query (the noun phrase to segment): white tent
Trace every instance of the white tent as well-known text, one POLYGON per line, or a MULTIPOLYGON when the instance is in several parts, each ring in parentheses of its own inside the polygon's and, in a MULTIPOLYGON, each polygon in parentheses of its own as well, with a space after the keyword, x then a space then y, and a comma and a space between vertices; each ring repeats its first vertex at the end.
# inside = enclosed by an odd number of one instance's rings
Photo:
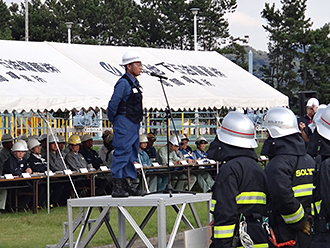
POLYGON ((124 71, 120 65, 122 55, 129 49, 138 51, 141 55, 144 67, 142 75, 138 77, 144 92, 144 107, 148 109, 164 109, 166 106, 160 83, 157 78, 149 76, 152 71, 167 77, 165 90, 166 90, 170 105, 175 110, 180 109, 236 107, 245 108, 268 108, 276 106, 288 106, 288 98, 284 95, 244 70, 216 52, 201 52, 134 47, 135 48, 121 47, 84 45, 42 42, 7 41, 1 40, 0 45, 0 112, 24 111, 65 110, 100 107, 106 109, 115 84, 124 71))

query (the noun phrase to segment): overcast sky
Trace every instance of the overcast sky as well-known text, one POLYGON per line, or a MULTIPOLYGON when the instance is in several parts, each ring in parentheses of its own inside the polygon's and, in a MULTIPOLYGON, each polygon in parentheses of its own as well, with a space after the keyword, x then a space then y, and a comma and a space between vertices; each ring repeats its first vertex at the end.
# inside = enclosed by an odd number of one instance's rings
MULTIPOLYGON (((235 12, 227 15, 229 21, 230 29, 230 33, 234 36, 244 37, 245 35, 249 35, 250 38, 249 43, 252 47, 258 50, 268 51, 267 46, 268 39, 267 38, 267 34, 261 25, 266 24, 265 20, 261 17, 261 13, 265 6, 265 2, 271 3, 275 3, 276 10, 277 9, 281 8, 280 0, 272 0, 268 1, 262 0, 237 0, 238 6, 235 12)), ((330 16, 329 12, 330 6, 330 0, 308 0, 307 5, 306 18, 310 17, 313 23, 313 29, 318 28, 322 26, 326 23, 330 22, 330 16)))
MULTIPOLYGON (((271 0, 267 1, 263 0, 237 0, 238 4, 237 10, 233 13, 226 16, 228 18, 230 26, 230 33, 235 37, 243 37, 248 34, 250 38, 249 43, 254 49, 260 50, 267 51, 267 41, 268 43, 267 34, 261 25, 266 24, 265 20, 261 18, 260 14, 264 7, 266 2, 271 3, 275 3, 276 8, 281 8, 280 0, 271 0)), ((318 28, 322 26, 326 23, 330 22, 330 16, 329 12, 330 6, 330 0, 307 0, 307 8, 306 17, 310 17, 314 23, 313 28, 318 28)), ((25 2, 25 0, 5 0, 10 6, 10 2, 17 2, 15 3, 25 2)))

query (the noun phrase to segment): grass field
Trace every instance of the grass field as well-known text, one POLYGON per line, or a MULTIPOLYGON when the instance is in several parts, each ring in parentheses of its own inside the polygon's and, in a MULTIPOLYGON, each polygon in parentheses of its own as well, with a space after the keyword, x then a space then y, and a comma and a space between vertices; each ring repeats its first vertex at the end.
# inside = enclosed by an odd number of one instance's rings
MULTIPOLYGON (((52 209, 50 214, 47 214, 47 210, 42 210, 37 214, 33 215, 32 212, 12 213, 5 213, 0 215, 0 248, 38 248, 45 247, 49 244, 55 244, 62 238, 62 222, 67 221, 67 207, 58 207, 53 209, 52 209)), ((104 224, 103 224, 92 240, 88 247, 94 247, 113 243, 110 235, 104 224)), ((128 210, 138 224, 140 224, 150 208, 145 207, 129 207, 128 210)), ((144 233, 149 237, 153 237, 157 236, 157 213, 155 213, 144 229, 144 233)), ((201 203, 196 203, 195 207, 203 226, 207 225, 207 207, 205 202, 201 203)), ((175 221, 176 215, 175 211, 171 207, 167 207, 166 211, 167 223, 167 233, 171 233, 175 221)), ((118 233, 117 226, 117 209, 113 207, 110 211, 110 222, 113 227, 116 234, 118 233)), ((196 228, 196 223, 193 222, 193 217, 189 208, 186 208, 185 213, 187 217, 196 228)), ((127 237, 130 238, 135 233, 127 221, 127 237)), ((95 218, 98 216, 98 210, 93 208, 92 217, 95 218)), ((179 230, 180 231, 186 230, 186 226, 181 222, 179 230)), ((74 218, 77 216, 79 209, 75 208, 73 213, 74 218)), ((79 231, 76 231, 76 237, 79 231)))

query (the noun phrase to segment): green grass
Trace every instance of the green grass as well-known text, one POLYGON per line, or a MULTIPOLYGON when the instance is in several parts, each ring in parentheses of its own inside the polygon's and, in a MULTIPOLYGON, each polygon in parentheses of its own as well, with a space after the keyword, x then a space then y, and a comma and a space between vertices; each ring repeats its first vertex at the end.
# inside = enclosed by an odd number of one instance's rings
MULTIPOLYGON (((45 247, 49 244, 56 244, 62 238, 62 222, 67 221, 67 207, 59 207, 51 210, 51 214, 47 214, 47 210, 42 210, 37 214, 33 215, 32 212, 12 213, 4 213, 0 215, 0 248, 34 248, 45 247)), ((94 247, 113 243, 109 233, 104 224, 103 224, 90 243, 87 247, 94 247)), ((129 207, 127 209, 139 226, 142 221, 150 209, 147 207, 129 207)), ((153 237, 157 236, 157 210, 143 230, 147 237, 153 237)), ((206 202, 195 203, 195 207, 203 226, 207 225, 207 211, 206 202)), ((176 214, 173 208, 166 207, 167 233, 171 233, 176 218, 176 214)), ((110 213, 110 222, 116 234, 118 234, 117 223, 117 208, 111 208, 110 213)), ((197 227, 192 215, 189 207, 187 205, 185 212, 186 216, 195 227, 197 227)), ((126 223, 127 232, 126 233, 128 238, 132 237, 134 233, 133 229, 127 221, 126 223)), ((92 212, 91 218, 97 218, 99 211, 95 208, 92 212)), ((187 229, 182 221, 179 228, 179 231, 183 231, 187 229)), ((74 208, 73 213, 74 219, 78 214, 79 208, 74 208)), ((75 233, 75 239, 79 232, 79 228, 75 233)))

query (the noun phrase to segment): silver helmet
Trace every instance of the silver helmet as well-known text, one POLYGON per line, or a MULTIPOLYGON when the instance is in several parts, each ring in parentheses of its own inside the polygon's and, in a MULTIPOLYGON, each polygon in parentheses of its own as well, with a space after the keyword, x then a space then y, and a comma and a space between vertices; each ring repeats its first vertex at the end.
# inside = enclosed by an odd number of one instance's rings
POLYGON ((296 133, 300 133, 296 116, 294 114, 290 109, 283 107, 274 107, 269 110, 266 115, 263 125, 263 127, 267 128, 271 137, 274 138, 278 138, 290 135, 296 133))
POLYGON ((255 148, 258 146, 255 137, 255 129, 253 124, 251 120, 247 117, 240 113, 236 112, 229 112, 225 117, 222 123, 222 126, 217 131, 217 136, 219 140, 227 144, 238 147, 247 148, 255 148))

